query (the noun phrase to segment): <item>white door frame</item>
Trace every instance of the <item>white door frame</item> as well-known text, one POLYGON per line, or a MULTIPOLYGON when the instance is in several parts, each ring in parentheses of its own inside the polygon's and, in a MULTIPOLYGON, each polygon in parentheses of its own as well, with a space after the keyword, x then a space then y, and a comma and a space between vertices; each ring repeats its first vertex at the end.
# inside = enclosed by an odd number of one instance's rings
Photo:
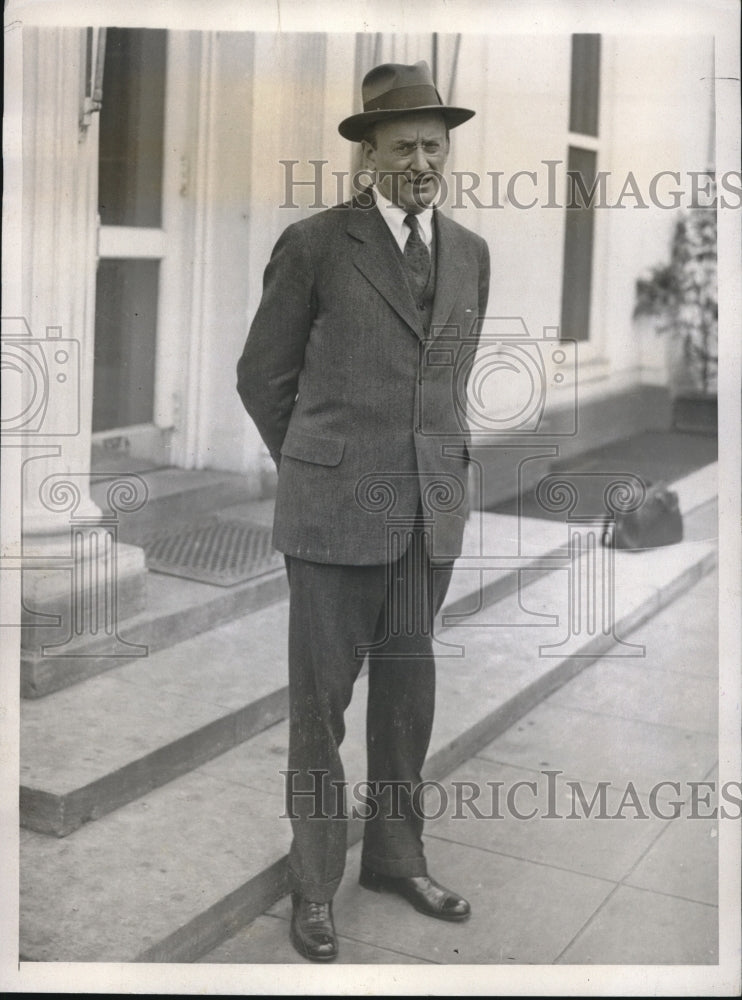
POLYGON ((163 465, 178 461, 176 439, 180 436, 184 415, 183 400, 190 350, 189 304, 192 293, 193 254, 187 251, 193 240, 192 160, 197 129, 198 63, 199 38, 192 33, 168 31, 167 42, 161 228, 98 225, 98 258, 156 259, 160 261, 156 333, 153 418, 151 423, 108 429, 93 434, 93 443, 105 447, 122 448, 127 454, 163 465))

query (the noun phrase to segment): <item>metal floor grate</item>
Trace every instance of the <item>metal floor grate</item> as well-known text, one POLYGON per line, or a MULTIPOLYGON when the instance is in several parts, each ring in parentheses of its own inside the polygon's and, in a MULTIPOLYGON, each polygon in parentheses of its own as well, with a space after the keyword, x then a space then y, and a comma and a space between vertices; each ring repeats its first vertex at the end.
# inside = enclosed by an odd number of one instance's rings
POLYGON ((273 549, 271 542, 271 530, 264 526, 247 523, 243 521, 214 520, 195 525, 188 525, 175 532, 150 539, 145 545, 148 570, 221 586, 232 586, 276 569, 283 566, 283 557, 273 549))

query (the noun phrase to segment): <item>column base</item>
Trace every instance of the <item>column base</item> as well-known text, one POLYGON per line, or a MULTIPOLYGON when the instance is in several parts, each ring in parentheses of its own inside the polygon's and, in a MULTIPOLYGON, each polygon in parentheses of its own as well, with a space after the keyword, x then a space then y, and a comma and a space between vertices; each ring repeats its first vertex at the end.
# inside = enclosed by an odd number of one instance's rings
POLYGON ((110 638, 112 645, 118 646, 117 637, 119 623, 144 610, 146 603, 147 572, 144 549, 116 541, 102 534, 95 541, 73 552, 71 539, 47 539, 44 545, 36 538, 30 546, 24 545, 21 610, 21 647, 24 652, 39 655, 65 655, 64 648, 67 644, 78 646, 87 639, 110 638))

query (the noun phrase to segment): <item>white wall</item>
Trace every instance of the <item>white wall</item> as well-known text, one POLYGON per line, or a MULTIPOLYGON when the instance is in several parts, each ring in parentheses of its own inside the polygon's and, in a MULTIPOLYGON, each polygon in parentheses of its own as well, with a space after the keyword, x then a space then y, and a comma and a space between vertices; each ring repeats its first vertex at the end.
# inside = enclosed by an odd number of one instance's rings
MULTIPOLYGON (((215 42, 213 168, 209 220, 209 308, 205 333, 211 346, 208 371, 203 372, 201 398, 204 435, 198 465, 247 472, 252 492, 260 490, 260 467, 266 461, 263 446, 237 395, 235 369, 252 318, 260 300, 263 272, 277 237, 286 226, 308 212, 308 208, 286 208, 286 170, 280 160, 299 160, 295 174, 297 181, 314 177, 308 160, 327 158, 326 177, 331 181, 330 170, 349 170, 348 144, 332 131, 331 120, 346 113, 347 97, 341 84, 353 77, 353 39, 317 34, 219 34, 215 42)), ((308 188, 299 188, 293 201, 302 206, 310 204, 314 195, 308 188)))
MULTIPOLYGON (((659 201, 673 205, 672 190, 684 191, 683 205, 689 204, 692 184, 687 172, 714 168, 708 160, 709 129, 712 111, 709 78, 713 76, 713 40, 698 38, 631 37, 613 40, 612 98, 605 107, 610 119, 609 166, 618 179, 633 171, 641 191, 648 192, 652 177, 663 169, 680 173, 681 183, 677 186, 672 178, 664 178, 657 187, 659 201)), ((604 254, 599 262, 604 306, 600 320, 604 325, 605 348, 614 374, 635 370, 643 358, 646 368, 638 373, 641 380, 664 381, 664 345, 657 343, 653 333, 632 322, 635 280, 644 269, 669 260, 670 241, 679 210, 659 208, 645 195, 649 208, 610 209, 602 213, 605 236, 604 254)), ((627 197, 625 204, 630 207, 635 202, 627 197)))
MULTIPOLYGON (((337 122, 358 108, 361 75, 377 60, 430 58, 431 36, 326 34, 319 23, 317 34, 198 33, 180 48, 190 73, 183 99, 182 144, 191 147, 185 195, 178 175, 166 177, 166 200, 180 220, 181 284, 160 359, 181 384, 182 414, 172 456, 178 465, 245 471, 249 490, 259 492, 263 447, 235 392, 235 364, 260 297, 263 271, 275 240, 288 223, 309 212, 313 191, 298 189, 296 209, 286 208, 286 174, 280 160, 297 160, 296 177, 311 177, 310 159, 324 159, 325 203, 334 204, 338 195, 331 171, 351 171, 354 147, 338 135, 337 122)), ((452 101, 476 109, 476 117, 452 133, 451 171, 501 172, 500 207, 455 207, 450 197, 447 212, 488 239, 493 261, 489 315, 521 316, 533 335, 559 322, 565 210, 538 206, 524 210, 508 202, 505 182, 520 170, 536 171, 541 202, 547 198, 545 160, 562 161, 556 195, 562 199, 567 146, 570 37, 462 35, 452 101)), ((77 126, 83 33, 72 29, 24 30, 23 310, 39 337, 50 324, 82 340, 82 435, 65 443, 66 468, 87 468, 90 437, 94 272, 95 138, 97 122, 81 137, 77 126)), ((604 37, 599 169, 610 171, 613 193, 630 170, 644 193, 657 170, 677 171, 687 203, 690 171, 707 169, 714 51, 710 37, 604 37)), ((632 322, 635 279, 645 268, 666 259, 677 212, 652 206, 639 210, 626 198, 626 208, 597 210, 592 338, 582 352, 583 398, 666 377, 664 347, 632 322)), ((454 36, 441 36, 439 43, 440 86, 446 97, 455 50, 454 36)), ((489 206, 492 198, 489 180, 483 179, 477 194, 489 206)), ((523 179, 516 192, 526 198, 532 187, 523 179)))
MULTIPOLYGON (((188 464, 245 471, 255 492, 264 450, 234 391, 234 366, 260 298, 263 271, 278 235, 289 223, 312 211, 313 188, 294 188, 293 197, 299 208, 286 208, 286 170, 279 161, 296 159, 295 178, 304 181, 314 176, 309 160, 325 159, 323 196, 328 206, 349 193, 348 184, 339 192, 331 171, 350 171, 354 148, 337 134, 337 123, 354 110, 353 95, 369 60, 429 58, 430 35, 410 37, 309 34, 220 34, 214 38, 209 203, 205 256, 208 274, 201 355, 209 364, 200 374, 198 448, 188 464)), ((521 316, 534 337, 560 322, 565 209, 548 207, 546 160, 557 160, 556 201, 564 203, 568 134, 570 45, 569 36, 461 36, 453 102, 476 109, 476 117, 453 132, 450 171, 476 171, 482 179, 476 193, 486 208, 457 204, 452 184, 446 212, 487 239, 493 259, 489 316, 521 316), (526 177, 517 183, 514 195, 524 201, 536 195, 540 204, 524 210, 507 198, 507 183, 519 170, 537 173, 536 189, 526 177), (489 171, 500 172, 500 207, 493 207, 489 171)), ((615 200, 629 170, 646 193, 652 175, 661 169, 685 172, 706 169, 710 105, 707 78, 712 75, 710 40, 680 38, 604 38, 598 169, 610 171, 609 190, 615 200)), ((635 281, 642 269, 665 258, 676 213, 654 207, 639 210, 628 197, 625 209, 597 209, 591 341, 580 346, 580 390, 583 399, 666 377, 663 348, 637 329, 631 320, 635 281)), ((455 39, 440 37, 441 90, 447 90, 455 39)), ((549 397, 556 408, 572 401, 567 385, 549 397)))
MULTIPOLYGON (((451 216, 481 234, 490 245, 492 276, 489 311, 492 316, 522 316, 528 328, 537 335, 544 325, 558 325, 560 316, 561 274, 564 216, 562 210, 536 207, 524 211, 507 200, 507 181, 524 169, 546 176, 543 160, 563 160, 566 152, 569 70, 569 38, 508 36, 502 38, 463 36, 455 99, 477 111, 476 116, 452 133, 453 147, 450 166, 456 171, 501 172, 499 202, 503 207, 453 209, 451 216)), ((523 204, 533 199, 531 180, 513 181, 515 198, 523 204)), ((480 201, 492 206, 491 180, 483 179, 480 201)))
MULTIPOLYGON (((660 169, 679 172, 686 205, 690 198, 690 171, 707 169, 713 62, 712 40, 708 38, 602 37, 600 127, 596 145, 599 171, 609 171, 607 204, 614 206, 631 171, 649 208, 639 208, 630 196, 623 199, 624 208, 603 208, 596 211, 590 343, 579 344, 579 387, 582 400, 645 382, 666 383, 666 345, 632 321, 635 281, 643 269, 666 260, 677 212, 653 206, 648 192, 652 178, 660 169)), ((455 132, 451 165, 454 170, 502 171, 499 199, 505 207, 456 209, 452 215, 488 239, 494 269, 488 314, 521 316, 534 337, 540 335, 542 327, 560 324, 565 209, 543 207, 549 201, 547 160, 557 160, 556 201, 564 203, 568 144, 577 142, 568 132, 569 110, 570 38, 566 37, 463 37, 456 94, 459 102, 477 109, 476 117, 455 132), (514 194, 522 204, 537 196, 540 204, 528 209, 518 208, 507 199, 507 182, 521 169, 537 173, 536 191, 527 177, 515 182, 514 194)), ((679 186, 668 180, 658 186, 658 197, 671 205, 670 191, 679 186)), ((483 183, 480 200, 491 203, 491 187, 483 183)), ((561 399, 556 391, 550 401, 557 407, 569 398, 566 389, 561 399)))

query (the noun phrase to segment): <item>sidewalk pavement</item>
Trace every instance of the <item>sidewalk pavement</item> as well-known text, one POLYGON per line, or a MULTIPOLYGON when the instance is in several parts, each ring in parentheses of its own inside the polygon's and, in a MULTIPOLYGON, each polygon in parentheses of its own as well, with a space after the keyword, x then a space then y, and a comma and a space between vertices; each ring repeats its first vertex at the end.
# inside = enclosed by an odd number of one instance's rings
MULTIPOLYGON (((714 571, 626 638, 647 647, 643 659, 602 657, 548 697, 450 775, 440 787, 431 787, 425 806, 426 815, 442 814, 426 823, 426 851, 433 876, 469 897, 473 916, 462 925, 422 917, 399 897, 372 893, 359 887, 360 844, 349 850, 345 877, 333 903, 342 964, 665 964, 714 965, 719 957, 717 861, 720 821, 702 818, 710 813, 708 786, 688 784, 715 780, 718 755, 717 585, 714 571)), ((204 963, 301 963, 288 940, 289 900, 285 898, 202 959, 204 963)))

